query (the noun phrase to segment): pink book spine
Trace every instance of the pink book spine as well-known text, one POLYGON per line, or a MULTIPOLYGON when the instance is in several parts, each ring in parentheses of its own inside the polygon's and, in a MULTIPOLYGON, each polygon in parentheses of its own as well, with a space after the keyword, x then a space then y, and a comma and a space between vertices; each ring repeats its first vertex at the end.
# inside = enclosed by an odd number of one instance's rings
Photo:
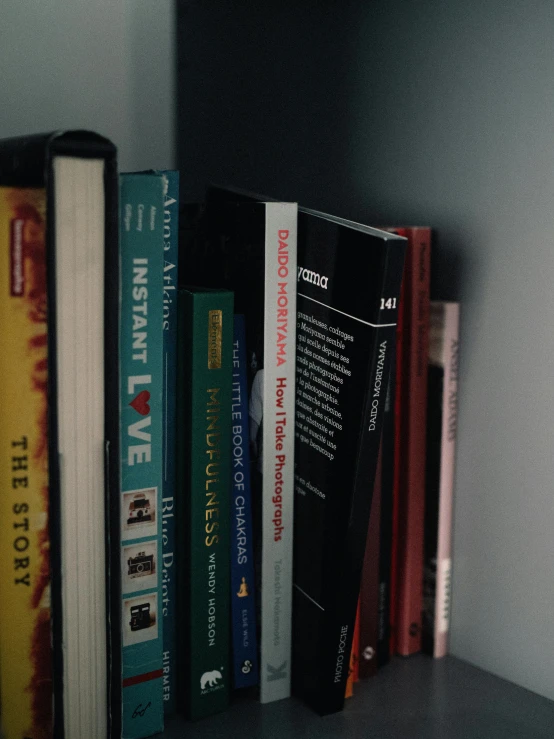
POLYGON ((440 465, 439 502, 436 583, 434 657, 441 657, 447 655, 450 621, 452 553, 452 524, 455 460, 455 449, 457 425, 459 336, 459 303, 443 303, 444 337, 442 346, 444 367, 444 379, 440 465))

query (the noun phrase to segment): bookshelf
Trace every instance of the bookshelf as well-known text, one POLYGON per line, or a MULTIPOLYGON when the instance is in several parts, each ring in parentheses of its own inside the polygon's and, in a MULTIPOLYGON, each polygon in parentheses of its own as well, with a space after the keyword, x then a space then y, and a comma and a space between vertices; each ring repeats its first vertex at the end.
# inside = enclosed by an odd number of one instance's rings
POLYGON ((420 655, 407 659, 398 658, 373 679, 356 685, 356 696, 349 700, 343 713, 321 718, 293 699, 263 706, 252 702, 237 702, 226 712, 194 724, 176 720, 169 722, 165 732, 155 739, 218 739, 223 736, 229 739, 240 739, 245 736, 261 739, 289 738, 302 739, 356 739, 360 737, 374 737, 378 739, 433 739, 439 738, 455 739, 550 739, 554 716, 554 703, 452 657, 437 662, 420 655))
POLYGON ((169 725, 164 737, 237 735, 272 736, 282 728, 285 735, 355 736, 375 728, 375 736, 458 736, 547 737, 553 724, 554 693, 553 538, 551 424, 554 416, 550 322, 553 313, 554 153, 550 124, 554 111, 551 41, 554 12, 548 3, 529 5, 491 0, 444 3, 439 0, 337 3, 333 0, 242 2, 186 0, 130 0, 120 3, 56 0, 46 4, 6 0, 3 6, 2 97, 8 102, 0 123, 1 137, 33 130, 85 126, 109 135, 118 145, 123 169, 171 166, 175 139, 184 190, 198 198, 207 180, 230 182, 372 223, 425 222, 437 229, 432 280, 435 296, 462 300, 462 352, 453 588, 452 657, 438 664, 421 657, 395 662, 374 681, 360 687, 343 715, 321 720, 293 700, 266 707, 237 704, 229 713, 193 727, 177 720, 169 725), (175 48, 177 52, 177 82, 174 86, 175 48))

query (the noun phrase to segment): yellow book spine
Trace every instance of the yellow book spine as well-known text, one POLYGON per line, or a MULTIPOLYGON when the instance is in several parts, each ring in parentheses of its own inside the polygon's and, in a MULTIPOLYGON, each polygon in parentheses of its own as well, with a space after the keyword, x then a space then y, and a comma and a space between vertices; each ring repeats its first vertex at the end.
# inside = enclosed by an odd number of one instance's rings
POLYGON ((0 403, 2 422, 0 426, 0 688, 2 728, 6 739, 52 739, 52 675, 48 515, 47 362, 46 264, 45 242, 46 196, 44 189, 0 187, 0 403))

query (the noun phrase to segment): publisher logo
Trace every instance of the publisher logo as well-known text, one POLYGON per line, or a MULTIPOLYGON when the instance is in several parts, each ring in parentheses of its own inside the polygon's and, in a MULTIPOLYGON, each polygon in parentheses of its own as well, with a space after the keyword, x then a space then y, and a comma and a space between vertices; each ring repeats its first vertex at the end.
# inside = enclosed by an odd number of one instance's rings
POLYGON ((203 673, 200 679, 201 694, 203 695, 208 692, 212 692, 224 687, 222 683, 223 677, 222 673, 218 670, 212 670, 203 673))
POLYGON ((24 219, 19 218, 11 220, 10 249, 10 292, 11 296, 24 296, 24 270, 23 247, 23 234, 25 223, 24 219))
POLYGON ((287 660, 280 665, 281 666, 276 667, 268 663, 267 666, 267 681, 270 682, 279 680, 287 678, 287 660))
POLYGON ((222 365, 222 310, 210 310, 208 324, 208 369, 220 369, 222 365))
POLYGON ((375 655, 375 650, 370 646, 366 646, 364 650, 363 651, 363 656, 364 660, 368 661, 372 660, 375 655))

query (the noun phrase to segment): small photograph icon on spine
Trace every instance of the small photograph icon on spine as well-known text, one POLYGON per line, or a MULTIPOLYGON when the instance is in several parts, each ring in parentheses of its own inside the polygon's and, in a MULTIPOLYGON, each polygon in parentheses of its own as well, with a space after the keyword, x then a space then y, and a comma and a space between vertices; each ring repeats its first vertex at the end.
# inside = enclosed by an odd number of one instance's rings
POLYGON ((125 594, 147 590, 157 587, 157 540, 122 547, 122 592, 125 594))
POLYGON ((148 488, 144 489, 124 492, 121 509, 121 528, 123 540, 135 539, 150 536, 155 536, 157 533, 157 513, 156 508, 157 492, 157 488, 148 488))
POLYGON ((158 638, 157 598, 157 594, 154 593, 123 600, 123 646, 127 646, 152 640, 158 638))

